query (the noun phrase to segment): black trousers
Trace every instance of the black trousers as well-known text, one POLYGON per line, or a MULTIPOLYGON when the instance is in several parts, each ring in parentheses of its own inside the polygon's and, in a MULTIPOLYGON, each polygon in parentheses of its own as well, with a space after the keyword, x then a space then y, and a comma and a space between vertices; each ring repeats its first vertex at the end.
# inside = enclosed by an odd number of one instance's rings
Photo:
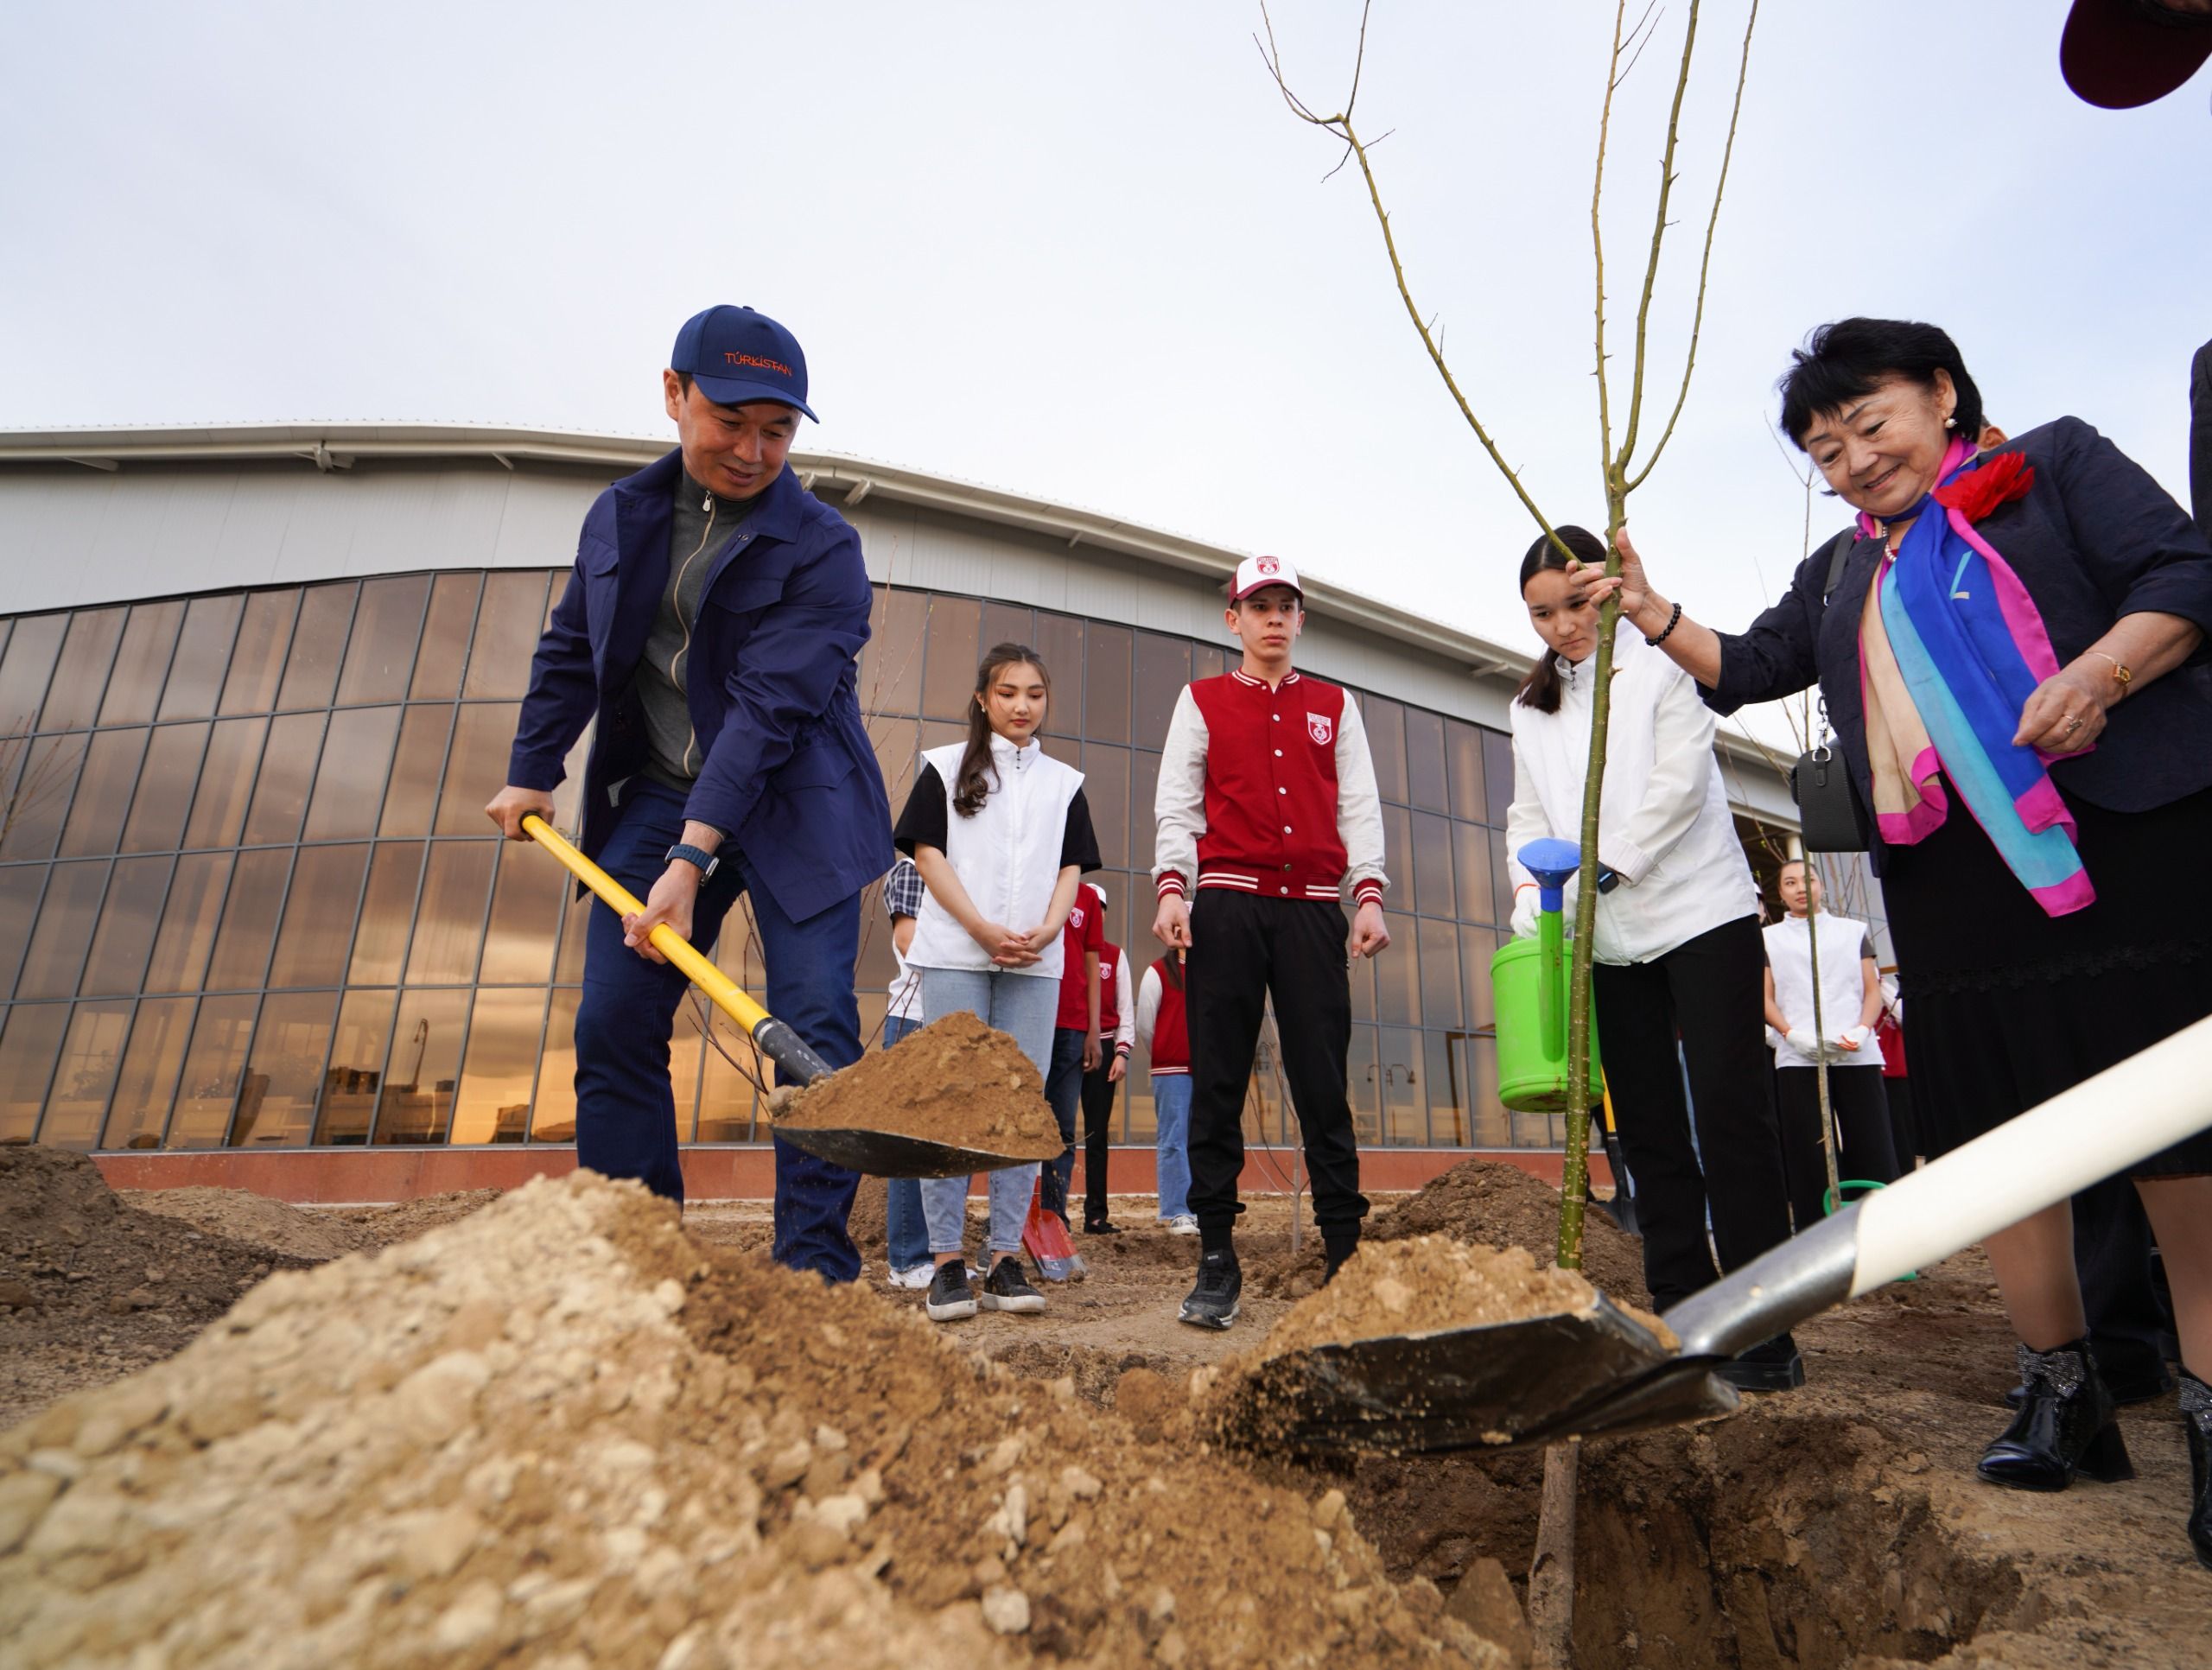
POLYGON ((1911 1098, 1911 1082, 1909 1076, 1885 1076, 1884 1086, 1891 1129, 1893 1151, 1902 1172, 1912 1169, 1923 1150, 1911 1098))
POLYGON ((1084 1131, 1084 1158, 1085 1178, 1085 1222, 1103 1222, 1108 1216, 1108 1182, 1109 1147, 1121 1086, 1108 1076, 1114 1057, 1111 1034, 1105 1039, 1105 1057, 1100 1067, 1083 1076, 1081 1095, 1084 1131))
POLYGON ((1188 1205, 1209 1241, 1230 1231, 1242 1210, 1236 1191, 1245 1154, 1241 1120, 1266 1005, 1272 995, 1289 1096, 1300 1122, 1316 1222, 1326 1245, 1354 1243, 1369 1203, 1358 1190, 1358 1159, 1346 1083, 1351 1015, 1347 958, 1348 923, 1339 905, 1320 900, 1272 899, 1218 888, 1200 890, 1192 905, 1192 943, 1186 958, 1186 1009, 1193 1083, 1188 1150, 1192 1178, 1188 1205))
POLYGON ((1768 1088, 1771 1056, 1763 1038, 1764 957, 1756 918, 1747 916, 1708 931, 1647 962, 1592 968, 1601 1056, 1621 1143, 1635 1182, 1648 1286, 1662 1311, 1715 1279, 1714 1251, 1723 1272, 1733 1270, 1788 1237, 1789 1228, 1781 1149, 1768 1088), (1686 1060, 1703 1167, 1693 1148, 1681 1065, 1686 1060), (1712 1246, 1705 1229, 1710 1209, 1712 1246))
MULTIPOLYGON (((1838 1179, 1892 1183, 1900 1175, 1882 1074, 1877 1067, 1837 1067, 1832 1064, 1828 1073, 1829 1100, 1840 1135, 1836 1158, 1838 1179)), ((1822 1218, 1827 1182, 1826 1158, 1822 1149, 1816 1069, 1784 1067, 1776 1071, 1777 1112, 1789 1197, 1796 1232, 1802 1233, 1822 1218)))

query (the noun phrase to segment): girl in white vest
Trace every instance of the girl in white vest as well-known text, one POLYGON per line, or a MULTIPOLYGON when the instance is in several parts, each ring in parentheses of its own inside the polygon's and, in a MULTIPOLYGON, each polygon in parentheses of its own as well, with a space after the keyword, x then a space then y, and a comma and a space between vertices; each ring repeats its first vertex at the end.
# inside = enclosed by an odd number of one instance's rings
POLYGON ((1864 925, 1820 911, 1820 884, 1803 860, 1785 863, 1778 886, 1788 915, 1764 930, 1768 965, 1764 1009, 1766 1024, 1777 1035, 1774 1059, 1783 1159, 1796 1229, 1801 1233, 1824 1216, 1827 1182, 1815 1066, 1816 1056, 1828 1060, 1829 1101, 1841 1136, 1837 1152, 1838 1179, 1893 1182, 1898 1174, 1882 1075, 1883 1052, 1872 1029, 1884 1005, 1878 970, 1864 925), (1815 1031, 1810 940, 1817 931, 1821 1027, 1815 1031))
MULTIPOLYGON (((923 752, 921 770, 893 835, 898 846, 912 857, 928 889, 906 962, 918 973, 925 1023, 957 1012, 972 1013, 1014 1038, 1043 1077, 1049 1068, 1062 973, 1062 932, 1084 871, 1100 867, 1096 841, 1078 773, 1044 752, 1037 740, 1048 714, 1050 679, 1041 658, 1027 646, 1003 643, 990 651, 979 668, 966 741, 923 752)), ((1025 1279, 1020 1256, 1021 1234, 1039 1167, 1033 1162, 990 1172, 988 1269, 979 1298, 969 1282, 964 1250, 966 1178, 924 1181, 922 1200, 935 1270, 925 1307, 934 1322, 971 1317, 982 1307, 1019 1312, 1041 1311, 1046 1300, 1025 1279)))
MULTIPOLYGON (((1601 802, 1592 984, 1602 1062, 1643 1232, 1646 1284, 1662 1310, 1710 1283, 1719 1269, 1733 1271, 1789 1234, 1782 1158, 1768 1090, 1769 1065, 1758 1013, 1763 971, 1755 888, 1720 783, 1714 752, 1714 721, 1688 676, 1625 623, 1616 634, 1608 747, 1601 802), (1686 1064, 1699 1140, 1694 1151, 1682 1068, 1686 1064)), ((1548 647, 1510 708, 1516 768, 1507 841, 1515 892, 1514 933, 1536 932, 1536 883, 1513 855, 1537 837, 1579 841, 1591 727, 1597 611, 1583 603, 1557 547, 1543 537, 1525 556, 1520 581, 1532 623, 1548 647)), ((1802 1383, 1802 1362, 1788 1334, 1754 1347, 1719 1372, 1742 1389, 1776 1390, 1802 1383)), ((1563 525, 1556 533, 1580 561, 1603 564, 1604 547, 1587 530, 1563 525)), ((1576 911, 1576 877, 1566 897, 1570 931, 1576 911)))

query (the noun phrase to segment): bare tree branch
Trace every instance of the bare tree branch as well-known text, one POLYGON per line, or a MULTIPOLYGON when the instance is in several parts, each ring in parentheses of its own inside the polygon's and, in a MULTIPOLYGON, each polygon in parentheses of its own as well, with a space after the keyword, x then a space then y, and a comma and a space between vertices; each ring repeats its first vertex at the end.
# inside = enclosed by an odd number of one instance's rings
POLYGON ((1674 161, 1678 142, 1680 118, 1692 66, 1700 0, 1689 0, 1685 36, 1661 162, 1662 181, 1656 205, 1654 227, 1637 316, 1636 341, 1628 419, 1618 460, 1608 462, 1608 470, 1624 470, 1628 460, 1633 456, 1640 422, 1650 308, 1667 224, 1667 210, 1675 179, 1674 161))

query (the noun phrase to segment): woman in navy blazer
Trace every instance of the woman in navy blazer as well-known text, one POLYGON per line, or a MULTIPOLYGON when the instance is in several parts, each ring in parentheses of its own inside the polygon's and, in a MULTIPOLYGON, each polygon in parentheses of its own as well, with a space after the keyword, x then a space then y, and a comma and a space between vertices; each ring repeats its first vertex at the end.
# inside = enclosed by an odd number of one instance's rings
MULTIPOLYGON (((1827 545, 1798 568, 1789 593, 1739 635, 1712 632, 1656 591, 1624 531, 1618 580, 1586 567, 1579 577, 1592 599, 1618 590, 1623 613, 1696 679, 1720 713, 1819 686, 1855 792, 1894 839, 1871 838, 1912 1015, 1916 1096, 1930 1156, 1946 1152, 2212 1012, 2212 908, 2202 886, 2174 885, 2175 869, 2212 850, 2212 549, 2168 494, 2086 422, 2065 416, 1978 455, 1956 440, 1982 433, 1980 397, 1948 335, 1929 325, 1851 319, 1817 330, 1783 381, 1783 427, 1860 517, 1832 594, 1827 545), (2017 800, 1992 794, 1963 806, 1996 761, 2005 772, 2048 778, 2017 800), (2015 683, 1991 673, 2018 645, 2015 683), (2021 593, 1968 549, 2008 564, 2021 593)), ((2058 1204, 1986 1243, 2017 1333, 2026 1394, 2017 1418, 1980 1463, 1982 1478, 2018 1489, 2061 1489, 2082 1470, 2101 1478, 2130 1475, 2110 1396, 2088 1350, 2068 1204, 2058 1204)), ((2201 1133, 2134 1169, 2172 1281, 2183 1356, 2183 1404, 2198 1464, 2189 1530, 2200 1558, 2212 1565, 2212 1133, 2201 1133)))

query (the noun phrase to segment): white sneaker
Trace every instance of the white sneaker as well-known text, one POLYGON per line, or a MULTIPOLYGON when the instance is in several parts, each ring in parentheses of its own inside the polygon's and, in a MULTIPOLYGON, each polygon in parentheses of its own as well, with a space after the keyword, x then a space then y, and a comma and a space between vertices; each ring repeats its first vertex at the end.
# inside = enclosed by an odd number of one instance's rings
POLYGON ((934 1273, 934 1266, 931 1262, 891 1271, 890 1284, 895 1287, 912 1290, 925 1290, 931 1286, 934 1273))
POLYGON ((1185 1236, 1195 1236, 1200 1232, 1194 1215, 1185 1214, 1173 1216, 1166 1221, 1166 1227, 1170 1234, 1185 1236))

